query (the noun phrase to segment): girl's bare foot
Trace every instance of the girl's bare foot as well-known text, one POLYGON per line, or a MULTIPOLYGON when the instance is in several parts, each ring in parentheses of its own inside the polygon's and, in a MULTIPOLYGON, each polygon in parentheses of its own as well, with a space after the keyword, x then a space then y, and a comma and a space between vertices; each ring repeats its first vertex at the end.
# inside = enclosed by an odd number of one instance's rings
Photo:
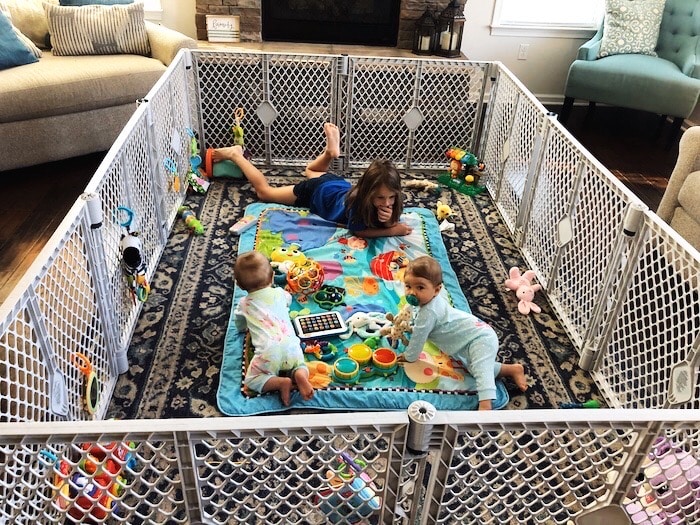
POLYGON ((287 377, 283 378, 280 378, 281 380, 279 384, 279 394, 282 402, 284 406, 289 406, 290 402, 291 391, 292 389, 293 383, 291 379, 287 377))
POLYGON ((522 391, 526 391, 528 387, 527 380, 525 373, 524 368, 522 364, 517 363, 512 365, 513 369, 511 376, 512 379, 518 388, 522 391))
POLYGON ((294 376, 300 394, 303 400, 309 400, 313 397, 314 393, 314 388, 310 383, 308 377, 308 371, 302 369, 298 369, 294 376))
POLYGON ((328 155, 334 159, 339 157, 340 153, 340 136, 338 127, 334 124, 330 123, 324 123, 324 132, 326 136, 326 148, 325 150, 328 155))
POLYGON ((212 161, 217 162, 224 160, 228 160, 235 161, 237 157, 243 156, 243 148, 239 145, 234 145, 236 146, 214 149, 212 153, 212 161))

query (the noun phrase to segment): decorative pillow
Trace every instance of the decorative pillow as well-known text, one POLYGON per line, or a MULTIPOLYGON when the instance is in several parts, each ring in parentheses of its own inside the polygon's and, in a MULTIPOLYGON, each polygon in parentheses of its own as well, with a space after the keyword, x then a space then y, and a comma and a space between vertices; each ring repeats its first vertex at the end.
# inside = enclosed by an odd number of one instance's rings
MULTIPOLYGON (((42 49, 49 49, 47 19, 42 4, 42 0, 2 0, 10 14, 13 25, 26 36, 30 38, 35 45, 42 49)), ((59 0, 45 0, 53 4, 57 4, 59 0)))
POLYGON ((36 62, 38 59, 27 47, 14 30, 9 18, 2 12, 0 12, 0 70, 12 67, 36 62))
POLYGON ((23 43, 32 53, 37 58, 42 58, 42 51, 25 35, 12 23, 12 19, 11 14, 9 10, 3 2, 0 2, 0 12, 4 14, 7 18, 12 26, 12 28, 16 35, 23 43))
POLYGON ((60 6, 72 6, 95 5, 106 5, 125 4, 129 4, 134 3, 134 0, 59 0, 60 6))
POLYGON ((657 43, 659 31, 665 0, 606 0, 606 8, 601 45, 598 58, 616 54, 644 54, 656 56, 655 48, 657 43))
POLYGON ((52 5, 44 3, 54 55, 138 54, 149 56, 150 47, 144 19, 144 8, 142 3, 135 3, 127 5, 89 5, 74 7, 52 5))

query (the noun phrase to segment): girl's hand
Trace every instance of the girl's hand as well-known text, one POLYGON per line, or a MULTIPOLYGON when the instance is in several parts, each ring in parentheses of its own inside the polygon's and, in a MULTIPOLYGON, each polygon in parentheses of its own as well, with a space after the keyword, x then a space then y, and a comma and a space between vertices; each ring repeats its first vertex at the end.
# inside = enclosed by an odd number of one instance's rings
POLYGON ((381 206, 377 207, 377 211, 379 222, 386 223, 390 221, 392 217, 392 213, 393 209, 391 206, 381 206))
POLYGON ((395 231, 394 235, 401 236, 407 235, 413 232, 413 228, 406 224, 407 223, 399 222, 394 226, 395 230, 395 231))

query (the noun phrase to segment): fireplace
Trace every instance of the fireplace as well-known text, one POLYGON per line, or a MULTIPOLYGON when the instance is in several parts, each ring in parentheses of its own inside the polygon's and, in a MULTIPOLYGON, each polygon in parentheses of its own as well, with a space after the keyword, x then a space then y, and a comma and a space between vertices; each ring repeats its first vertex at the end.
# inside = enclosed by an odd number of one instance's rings
POLYGON ((400 8, 401 0, 262 0, 262 39, 266 41, 308 42, 315 43, 375 45, 392 47, 397 45, 400 8))
MULTIPOLYGON (((290 36, 284 41, 310 42, 312 33, 317 30, 326 32, 326 37, 331 31, 332 42, 339 42, 337 32, 342 31, 337 24, 341 22, 357 21, 358 13, 350 13, 342 21, 337 15, 345 5, 354 5, 363 13, 369 8, 377 10, 377 16, 370 17, 363 14, 359 16, 362 22, 367 22, 365 29, 370 32, 373 37, 389 39, 389 43, 381 43, 377 45, 407 49, 412 48, 415 23, 427 7, 438 13, 448 4, 449 0, 260 0, 196 0, 196 10, 195 19, 198 39, 207 40, 206 15, 240 15, 240 33, 242 42, 258 42, 270 38, 267 34, 267 27, 263 28, 262 13, 264 3, 266 15, 272 10, 276 13, 287 6, 298 11, 294 17, 282 23, 288 26, 302 25, 302 13, 309 16, 310 4, 320 6, 313 15, 324 14, 324 21, 306 22, 308 31, 297 31, 297 36, 290 36), (388 22, 391 28, 384 30, 377 25, 384 16, 390 12, 394 22, 388 22), (330 6, 335 6, 336 11, 332 11, 330 6), (392 24, 398 24, 397 31, 392 24)), ((344 29, 346 36, 354 37, 353 30, 344 29)))

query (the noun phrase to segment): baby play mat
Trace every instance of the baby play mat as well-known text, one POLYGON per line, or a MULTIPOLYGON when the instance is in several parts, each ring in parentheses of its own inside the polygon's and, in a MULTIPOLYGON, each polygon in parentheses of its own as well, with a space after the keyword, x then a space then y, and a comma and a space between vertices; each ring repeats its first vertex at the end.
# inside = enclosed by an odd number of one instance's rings
MULTIPOLYGON (((308 345, 306 357, 311 379, 317 390, 312 400, 303 401, 297 392, 293 393, 290 407, 284 407, 276 393, 256 395, 243 388, 244 374, 252 352, 246 333, 237 331, 233 322, 233 311, 245 293, 236 286, 225 343, 221 374, 217 397, 219 409, 226 415, 250 415, 301 408, 336 410, 402 410, 415 400, 424 400, 443 410, 475 409, 478 404, 474 380, 461 366, 435 347, 427 344, 417 364, 395 365, 395 355, 386 337, 377 338, 377 328, 386 323, 385 313, 397 314, 405 302, 401 277, 408 261, 427 253, 440 261, 444 274, 443 292, 456 308, 471 311, 448 259, 435 216, 424 208, 406 208, 402 220, 414 228, 409 236, 365 240, 352 235, 348 230, 301 209, 273 204, 254 203, 246 208, 245 215, 255 219, 253 226, 240 233, 239 254, 255 249, 266 255, 279 268, 276 280, 280 285, 289 287, 294 297, 290 310, 292 317, 336 310, 350 327, 348 333, 318 338, 331 344, 308 345), (297 277, 288 282, 285 271, 297 277)), ((508 403, 508 394, 503 384, 497 380, 498 393, 493 407, 500 408, 508 403)), ((400 343, 395 353, 401 353, 404 347, 400 343)))

